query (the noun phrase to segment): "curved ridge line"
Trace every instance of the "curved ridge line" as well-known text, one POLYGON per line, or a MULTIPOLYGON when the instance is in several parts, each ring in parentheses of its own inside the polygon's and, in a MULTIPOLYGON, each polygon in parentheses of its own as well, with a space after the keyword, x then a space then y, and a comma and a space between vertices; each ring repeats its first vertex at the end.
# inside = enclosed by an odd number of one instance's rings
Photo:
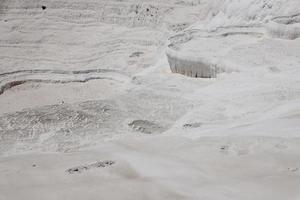
POLYGON ((1 95, 6 91, 14 87, 27 83, 49 83, 60 84, 73 83, 71 82, 84 83, 93 80, 98 80, 103 79, 114 80, 116 79, 105 77, 90 77, 85 79, 63 80, 53 80, 47 79, 49 80, 37 79, 17 80, 8 82, 1 86, 0 87, 0 95, 1 95))
POLYGON ((8 75, 16 74, 21 73, 29 73, 33 74, 40 73, 60 74, 80 74, 97 73, 103 73, 112 72, 116 72, 116 70, 104 69, 98 69, 80 70, 69 71, 65 70, 59 70, 41 69, 37 69, 33 70, 20 70, 8 72, 2 73, 1 72, 0 77, 8 75))

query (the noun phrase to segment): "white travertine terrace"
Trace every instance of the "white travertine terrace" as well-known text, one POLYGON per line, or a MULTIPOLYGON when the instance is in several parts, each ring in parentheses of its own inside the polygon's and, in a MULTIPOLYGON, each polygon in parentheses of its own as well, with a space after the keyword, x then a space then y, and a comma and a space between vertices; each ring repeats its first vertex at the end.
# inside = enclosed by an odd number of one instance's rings
POLYGON ((300 37, 300 14, 298 15, 287 17, 279 17, 275 18, 268 23, 267 22, 266 29, 266 30, 269 36, 275 38, 287 39, 292 40, 296 39, 300 37))
POLYGON ((186 31, 184 34, 181 33, 170 38, 170 43, 166 49, 166 53, 170 68, 173 73, 177 73, 196 78, 216 78, 218 73, 235 71, 234 66, 226 64, 225 63, 224 59, 229 51, 240 46, 251 44, 256 42, 263 37, 263 28, 245 27, 236 27, 229 29, 224 29, 216 30, 212 32, 208 32, 197 30, 186 31))
POLYGON ((300 0, 0 0, 0 200, 176 200, 300 200, 300 50, 300 40, 297 27, 299 22, 300 0))
POLYGON ((190 77, 211 78, 216 77, 217 71, 218 71, 216 65, 212 63, 210 63, 207 59, 199 57, 200 56, 185 54, 187 55, 181 54, 179 52, 173 49, 172 47, 168 46, 166 52, 171 71, 174 73, 179 73, 190 77))
POLYGON ((173 73, 177 73, 192 77, 203 78, 211 78, 216 77, 218 73, 226 71, 225 67, 222 63, 222 58, 227 56, 223 50, 245 44, 245 41, 227 41, 229 46, 224 46, 224 40, 218 40, 219 37, 228 38, 233 35, 237 36, 242 35, 257 37, 256 41, 249 42, 257 42, 261 39, 269 37, 293 40, 300 37, 300 14, 298 10, 299 2, 296 0, 284 0, 280 1, 272 0, 268 1, 254 0, 245 1, 235 0, 215 0, 208 4, 211 11, 207 18, 204 22, 199 22, 199 26, 194 24, 193 28, 196 30, 185 30, 186 32, 190 31, 197 32, 206 32, 207 42, 205 39, 200 42, 196 41, 202 36, 193 36, 186 37, 187 33, 181 33, 170 38, 171 43, 166 50, 166 54, 169 62, 170 68, 173 73), (203 50, 207 46, 211 46, 211 38, 216 38, 217 43, 220 43, 221 49, 217 44, 212 48, 216 51, 209 54, 203 50), (172 41, 174 38, 184 38, 180 41, 172 41), (243 29, 249 29, 251 32, 244 32, 243 29), (221 29, 226 30, 219 35, 221 29), (193 48, 188 45, 194 43, 193 48), (220 56, 220 51, 224 52, 220 56))

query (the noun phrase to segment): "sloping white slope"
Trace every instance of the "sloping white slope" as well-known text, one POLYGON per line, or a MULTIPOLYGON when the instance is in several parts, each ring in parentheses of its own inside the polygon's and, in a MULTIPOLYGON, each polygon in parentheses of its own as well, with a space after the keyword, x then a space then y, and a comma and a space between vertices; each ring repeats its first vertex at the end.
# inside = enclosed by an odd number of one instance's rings
POLYGON ((214 0, 212 1, 208 1, 208 4, 211 11, 206 20, 207 24, 212 27, 229 26, 239 25, 243 26, 248 25, 253 25, 267 22, 273 18, 280 16, 289 16, 296 15, 300 14, 299 11, 300 2, 297 0, 214 0))
POLYGON ((173 0, 169 1, 139 0, 87 0, 36 1, 30 0, 0 0, 0 85, 1 89, 0 104, 0 200, 38 200, 121 199, 136 200, 145 199, 278 200, 298 200, 300 196, 300 140, 300 40, 297 35, 298 14, 300 13, 299 0, 206 0, 173 0), (175 69, 186 74, 199 74, 194 64, 200 60, 207 66, 216 66, 217 76, 209 79, 196 79, 171 72, 165 53, 168 37, 173 44, 174 57, 188 62, 177 62, 187 64, 191 71, 175 69), (44 11, 42 5, 47 7, 44 11))

